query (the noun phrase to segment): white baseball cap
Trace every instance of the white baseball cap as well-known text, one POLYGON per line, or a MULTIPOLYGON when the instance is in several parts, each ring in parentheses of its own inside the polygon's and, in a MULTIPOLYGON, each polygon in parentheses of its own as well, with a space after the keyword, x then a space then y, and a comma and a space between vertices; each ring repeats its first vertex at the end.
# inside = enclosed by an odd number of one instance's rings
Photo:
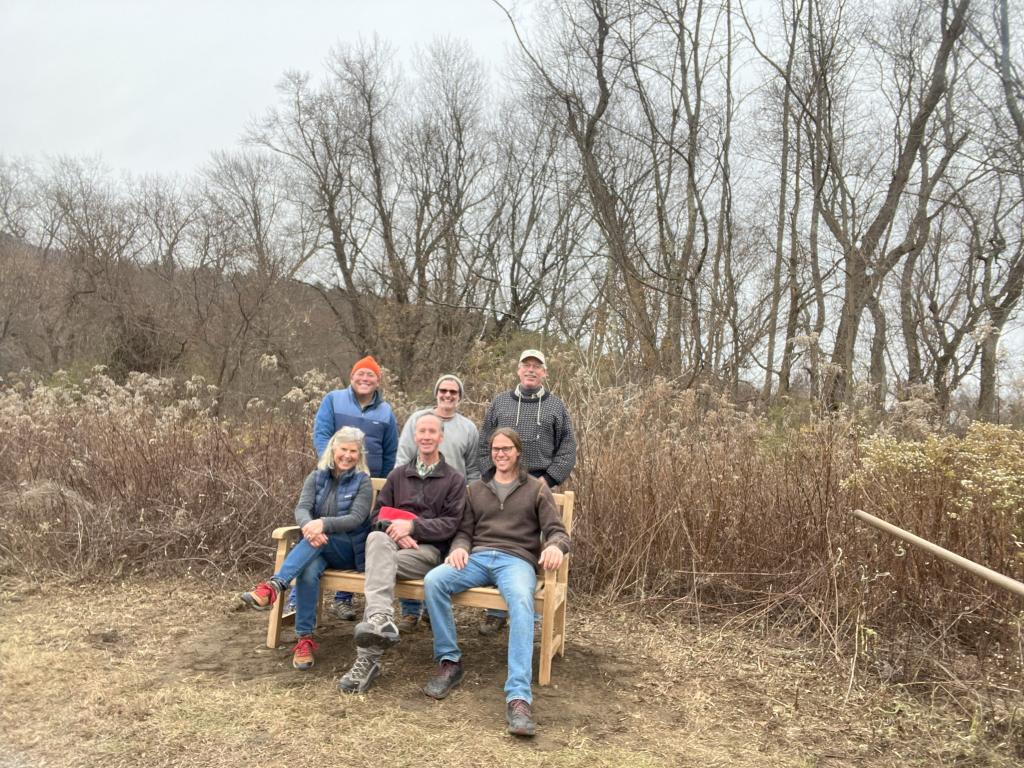
POLYGON ((546 361, 544 355, 540 350, 534 349, 528 349, 523 351, 519 358, 520 363, 529 358, 536 358, 541 364, 541 365, 546 367, 546 361))

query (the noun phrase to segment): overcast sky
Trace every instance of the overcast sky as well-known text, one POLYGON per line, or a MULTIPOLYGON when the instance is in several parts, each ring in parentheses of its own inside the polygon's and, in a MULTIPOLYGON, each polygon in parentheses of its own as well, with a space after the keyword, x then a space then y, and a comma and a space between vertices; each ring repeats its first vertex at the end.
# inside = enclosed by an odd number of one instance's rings
POLYGON ((189 172, 199 167, 213 150, 233 148, 249 118, 259 114, 276 101, 275 85, 288 68, 322 74, 324 60, 332 45, 378 34, 396 47, 403 58, 442 34, 466 40, 491 68, 499 67, 514 38, 506 17, 490 0, 105 0, 0 0, 0 155, 41 159, 48 155, 101 156, 111 168, 134 172, 189 172))

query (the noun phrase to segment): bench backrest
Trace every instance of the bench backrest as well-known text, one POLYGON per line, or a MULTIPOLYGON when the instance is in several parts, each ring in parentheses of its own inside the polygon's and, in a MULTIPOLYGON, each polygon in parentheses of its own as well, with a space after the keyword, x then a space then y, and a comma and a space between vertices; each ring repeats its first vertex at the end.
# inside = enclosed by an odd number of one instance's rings
MULTIPOLYGON (((553 493, 553 497, 561 515, 563 523, 567 532, 571 537, 572 529, 573 512, 574 502, 574 492, 569 491, 560 493, 553 493)), ((372 478, 373 496, 371 503, 371 509, 376 500, 377 494, 383 487, 386 481, 385 478, 372 478)))

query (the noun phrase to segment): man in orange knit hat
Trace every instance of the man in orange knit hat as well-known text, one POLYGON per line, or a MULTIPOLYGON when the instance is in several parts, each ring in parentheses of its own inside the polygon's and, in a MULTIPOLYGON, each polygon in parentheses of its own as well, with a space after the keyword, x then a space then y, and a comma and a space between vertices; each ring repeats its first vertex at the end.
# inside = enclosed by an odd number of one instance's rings
MULTIPOLYGON (((371 355, 356 361, 350 372, 350 386, 344 389, 331 391, 324 398, 315 417, 312 439, 316 455, 320 457, 333 434, 342 427, 356 427, 365 434, 365 456, 371 477, 386 477, 394 467, 398 443, 397 421, 390 405, 383 400, 380 393, 381 367, 371 355)), ((352 594, 345 592, 337 592, 331 610, 338 618, 355 621, 356 613, 352 606, 352 594)))

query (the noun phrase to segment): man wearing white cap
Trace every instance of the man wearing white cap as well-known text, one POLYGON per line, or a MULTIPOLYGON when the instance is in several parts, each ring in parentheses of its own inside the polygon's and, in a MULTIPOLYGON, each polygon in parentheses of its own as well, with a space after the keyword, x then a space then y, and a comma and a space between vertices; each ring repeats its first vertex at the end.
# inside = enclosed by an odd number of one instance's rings
MULTIPOLYGON (((569 414, 564 402, 557 396, 546 390, 544 383, 547 377, 546 358, 539 349, 526 349, 519 357, 517 372, 519 384, 511 390, 499 394, 491 401, 481 426, 478 452, 480 469, 485 478, 493 468, 490 452, 490 436, 498 427, 507 427, 517 431, 523 446, 521 460, 523 467, 529 474, 542 479, 551 487, 559 486, 566 481, 575 464, 577 447, 569 414)), ((478 630, 484 635, 495 635, 505 626, 507 613, 488 610, 478 630)))

